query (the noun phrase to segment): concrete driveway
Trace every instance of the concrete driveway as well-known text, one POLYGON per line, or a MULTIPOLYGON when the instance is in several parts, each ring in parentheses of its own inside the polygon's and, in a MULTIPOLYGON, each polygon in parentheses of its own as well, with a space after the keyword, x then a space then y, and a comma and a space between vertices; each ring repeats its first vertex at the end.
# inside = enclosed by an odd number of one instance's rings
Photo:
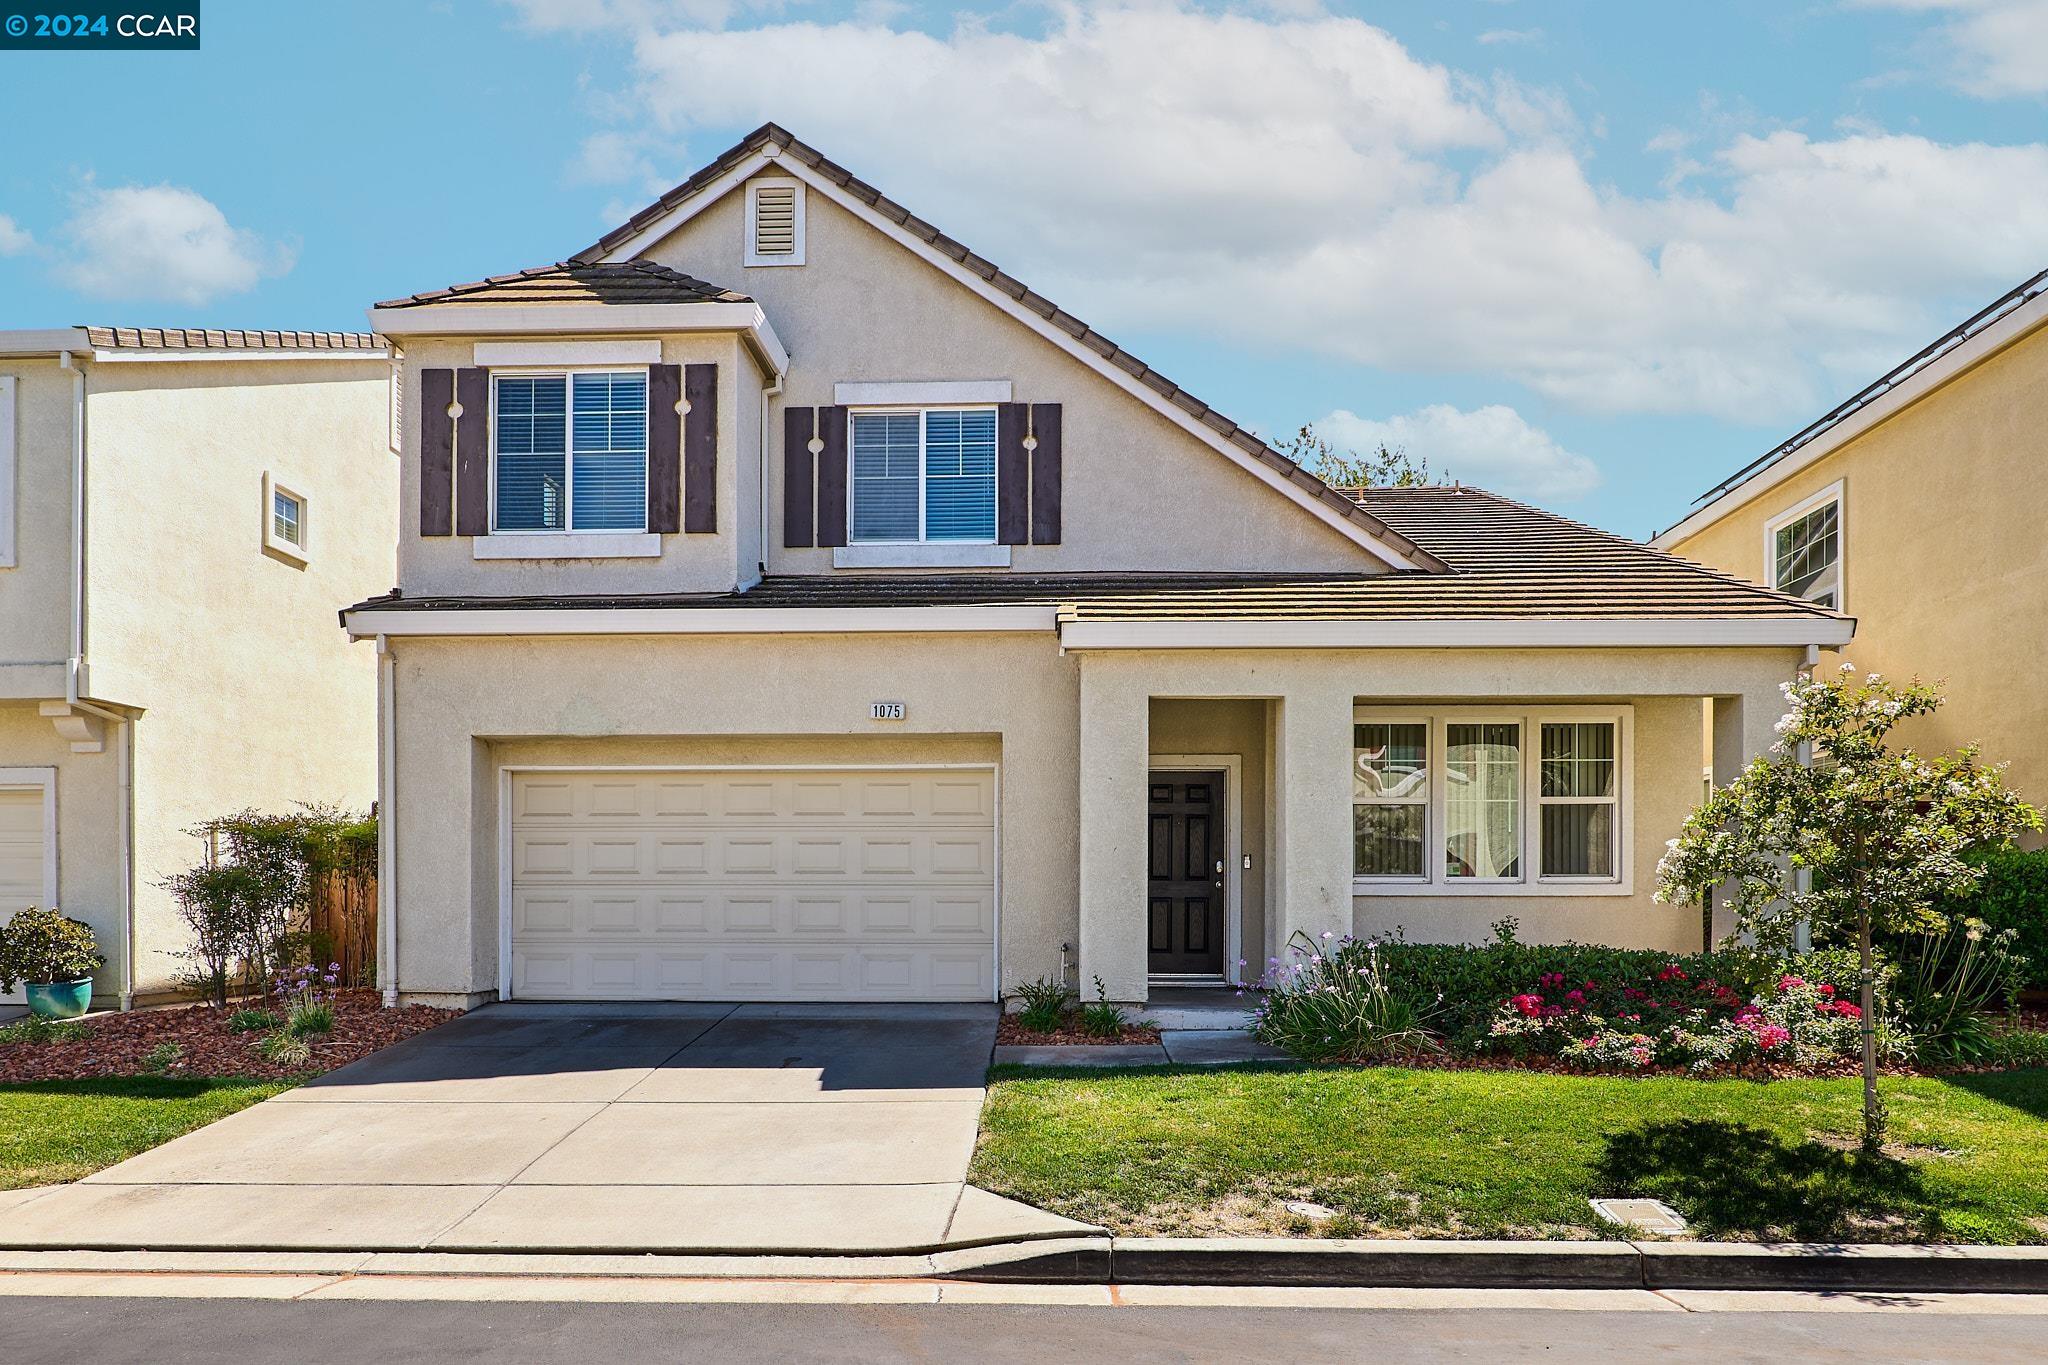
POLYGON ((0 1246, 584 1252, 908 1252, 1079 1232, 1083 1226, 965 1185, 997 1020, 994 1006, 512 1005, 485 1008, 73 1184, 12 1205, 0 1223, 0 1246))

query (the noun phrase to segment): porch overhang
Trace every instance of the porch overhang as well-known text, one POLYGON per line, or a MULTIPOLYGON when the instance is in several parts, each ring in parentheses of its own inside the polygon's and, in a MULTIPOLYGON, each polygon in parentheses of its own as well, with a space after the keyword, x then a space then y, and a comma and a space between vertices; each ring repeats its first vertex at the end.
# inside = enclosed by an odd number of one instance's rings
POLYGON ((1297 620, 1129 618, 1063 621, 1060 627, 1061 646, 1069 651, 1206 649, 1547 648, 1839 647, 1853 638, 1854 618, 1801 616, 1780 618, 1410 619, 1341 619, 1297 620))

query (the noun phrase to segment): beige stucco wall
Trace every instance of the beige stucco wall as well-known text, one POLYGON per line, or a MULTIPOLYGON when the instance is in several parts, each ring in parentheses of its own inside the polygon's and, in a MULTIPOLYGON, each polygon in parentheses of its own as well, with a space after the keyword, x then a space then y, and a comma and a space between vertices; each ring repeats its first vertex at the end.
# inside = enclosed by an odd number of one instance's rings
POLYGON ((497 788, 506 763, 1000 762, 1001 978, 1005 986, 1057 971, 1061 943, 1077 945, 1082 981, 1102 974, 1115 998, 1144 998, 1145 782, 1155 753, 1240 753, 1245 757, 1247 853, 1245 954, 1256 964, 1296 931, 1373 932, 1387 903, 1355 895, 1351 879, 1350 730, 1353 702, 1465 700, 1628 702, 1636 714, 1634 889, 1626 896, 1505 895, 1462 898, 1419 920, 1420 901, 1404 904, 1400 920, 1414 937, 1478 938, 1503 913, 1520 917, 1525 939, 1561 937, 1684 948, 1698 940, 1698 912, 1649 904, 1655 856, 1699 793, 1699 696, 1731 696, 1741 744, 1761 749, 1779 712, 1777 687, 1798 665, 1796 650, 1502 651, 1211 651, 1060 654, 1048 635, 1014 634, 396 640, 398 983, 408 995, 473 996, 497 989, 500 905, 497 788), (904 700, 904 724, 868 721, 868 701, 904 700))
POLYGON ((398 584, 410 595, 449 594, 500 595, 559 594, 574 595, 731 591, 740 580, 740 546, 758 537, 739 528, 756 517, 757 497, 752 485, 743 485, 738 451, 743 435, 757 431, 759 371, 733 334, 682 334, 663 338, 664 364, 712 363, 718 366, 717 534, 665 534, 658 558, 475 560, 472 538, 458 535, 423 537, 419 534, 420 371, 429 368, 459 368, 474 365, 473 339, 408 339, 403 363, 402 490, 397 516, 398 584))
POLYGON ((1074 790, 1077 667, 1038 635, 397 640, 398 982, 406 994, 454 995, 495 990, 498 982, 497 771, 505 762, 1000 762, 1001 977, 1005 984, 1057 971, 1060 944, 1076 938, 1074 790), (868 702, 879 699, 905 701, 909 718, 900 724, 868 721, 868 702))
MULTIPOLYGON (((643 254, 651 259, 757 298, 793 358, 782 403, 804 406, 831 404, 840 381, 1010 380, 1017 400, 1063 404, 1063 534, 1060 546, 1012 548, 1013 572, 1235 570, 1370 571, 1380 562, 1094 371, 814 191, 806 195, 806 264, 795 267, 744 267, 744 193, 733 192, 643 254)), ((781 424, 779 405, 771 426, 771 573, 830 573, 830 549, 785 550, 781 544, 781 424)), ((1086 300, 1065 300, 1085 314, 1086 300)))
MULTIPOLYGON (((58 835, 58 909, 90 925, 111 963, 97 975, 96 995, 119 991, 119 948, 122 932, 118 847, 119 791, 112 755, 75 755, 32 701, 0 701, 0 767, 53 768, 56 778, 58 835)), ((22 907, 0 906, 0 920, 22 907)))
POLYGON ((70 566, 73 376, 53 359, 0 359, 0 373, 16 378, 15 566, 0 568, 0 697, 63 696, 64 663, 69 654, 70 566))
POLYGON ((2048 419, 2048 329, 2041 329, 1672 547, 1682 555, 1764 582, 1766 522, 1839 480, 1843 484, 1844 609, 1858 619, 1856 638, 1840 657, 1889 676, 1941 680, 1949 699, 1942 711, 1901 731, 1908 742, 1932 750, 1980 740, 1988 759, 2011 761, 2010 780, 2035 804, 2048 802, 2048 691, 2034 682, 2048 645, 2048 419))
MULTIPOLYGON (((304 800, 366 809, 376 796, 375 665, 371 647, 352 645, 337 625, 337 609, 391 585, 397 462, 389 448, 388 366, 384 361, 97 364, 88 376, 87 696, 136 711, 133 773, 138 985, 146 993, 169 983, 183 934, 160 880, 198 860, 203 846, 185 830, 204 819, 249 806, 281 812, 304 800), (264 471, 306 497, 307 562, 298 565, 263 547, 264 471)), ((106 753, 78 758, 111 772, 116 748, 112 728, 106 753)))

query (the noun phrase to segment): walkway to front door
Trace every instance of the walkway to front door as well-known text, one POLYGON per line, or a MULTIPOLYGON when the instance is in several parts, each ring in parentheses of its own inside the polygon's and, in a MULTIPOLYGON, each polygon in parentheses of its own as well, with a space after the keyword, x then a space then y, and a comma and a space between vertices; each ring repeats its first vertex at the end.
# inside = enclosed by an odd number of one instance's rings
POLYGON ((487 1007, 68 1186, 10 1205, 0 1224, 0 1247, 618 1252, 903 1252, 1072 1233, 1081 1225, 965 1185, 997 1020, 994 1005, 509 1005, 487 1007))
POLYGON ((1157 771, 1149 779, 1148 876, 1149 973, 1155 978, 1222 979, 1226 963, 1225 920, 1225 774, 1220 771, 1191 772, 1157 771))

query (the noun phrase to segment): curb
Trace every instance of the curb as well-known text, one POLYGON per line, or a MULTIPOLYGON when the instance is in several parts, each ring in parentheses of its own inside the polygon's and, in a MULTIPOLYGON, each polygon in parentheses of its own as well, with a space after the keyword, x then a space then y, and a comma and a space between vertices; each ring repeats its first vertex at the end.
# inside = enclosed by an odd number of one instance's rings
POLYGON ((2048 1247, 1592 1242, 1536 1242, 1115 1238, 1052 1244, 995 1246, 934 1257, 936 1273, 950 1278, 1012 1282, 1378 1288, 1795 1291, 1861 1293, 2048 1293, 2048 1247))

